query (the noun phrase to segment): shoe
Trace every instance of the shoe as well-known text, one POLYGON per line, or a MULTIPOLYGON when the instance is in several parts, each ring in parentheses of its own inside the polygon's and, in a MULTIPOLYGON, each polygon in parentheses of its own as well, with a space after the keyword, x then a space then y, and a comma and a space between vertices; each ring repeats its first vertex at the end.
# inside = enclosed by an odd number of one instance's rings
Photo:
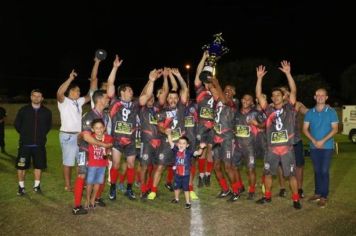
POLYGON ((300 198, 304 198, 305 196, 303 190, 304 189, 298 189, 298 193, 300 198))
POLYGON ((25 188, 20 188, 22 187, 18 186, 18 190, 17 194, 18 196, 22 196, 25 195, 25 188))
POLYGON ((136 198, 136 197, 132 189, 127 189, 127 192, 126 190, 125 194, 130 200, 135 200, 136 198))
POLYGON ((171 202, 172 203, 176 204, 179 203, 179 200, 175 199, 172 199, 171 202))
POLYGON ((287 193, 286 195, 286 189, 280 189, 279 196, 280 197, 286 197, 287 193))
POLYGON ((271 202, 271 198, 267 198, 263 197, 255 202, 258 204, 262 204, 269 203, 271 202))
POLYGON ((223 190, 218 194, 217 198, 223 198, 231 194, 231 191, 230 190, 224 191, 223 190))
POLYGON ((247 200, 254 200, 255 196, 255 192, 249 192, 248 195, 247 200))
POLYGON ((193 200, 199 200, 199 198, 194 191, 190 191, 190 199, 193 200))
POLYGON ((185 205, 185 209, 190 209, 191 208, 191 204, 190 203, 186 203, 185 205))
POLYGON ((310 201, 320 201, 321 197, 322 196, 316 194, 312 196, 307 200, 310 201))
POLYGON ((123 183, 119 183, 118 182, 117 187, 120 191, 124 193, 126 191, 125 187, 123 183))
POLYGON ((140 199, 143 201, 147 200, 149 194, 148 190, 147 192, 141 193, 141 195, 140 199))
POLYGON ((172 183, 167 183, 164 185, 169 191, 173 192, 174 190, 172 183))
POLYGON ((238 193, 233 193, 229 199, 226 201, 231 202, 237 201, 240 197, 240 194, 238 193))
POLYGON ((76 207, 72 209, 73 216, 74 215, 81 215, 86 214, 89 212, 81 206, 77 207, 76 207))
POLYGON ((245 192, 245 187, 243 186, 239 188, 238 191, 240 194, 244 192, 245 192))
POLYGON ((301 209, 302 207, 302 206, 299 200, 297 201, 293 201, 293 207, 296 209, 301 209))
POLYGON ((327 199, 322 197, 321 197, 318 203, 318 206, 321 208, 325 208, 326 207, 327 199))
POLYGON ((203 177, 199 176, 198 181, 198 188, 200 188, 204 186, 204 182, 205 176, 203 177))
POLYGON ((154 200, 156 197, 156 192, 152 192, 148 194, 147 199, 150 200, 154 200))
POLYGON ((101 207, 105 207, 106 205, 103 199, 102 198, 99 198, 95 199, 95 204, 101 207))
POLYGON ((112 200, 116 200, 116 184, 111 184, 109 194, 109 199, 112 200))
POLYGON ((205 175, 204 180, 205 186, 209 187, 211 183, 210 177, 212 176, 210 175, 205 175))
POLYGON ((33 191, 37 193, 38 194, 42 194, 42 191, 39 184, 37 187, 33 187, 33 191))

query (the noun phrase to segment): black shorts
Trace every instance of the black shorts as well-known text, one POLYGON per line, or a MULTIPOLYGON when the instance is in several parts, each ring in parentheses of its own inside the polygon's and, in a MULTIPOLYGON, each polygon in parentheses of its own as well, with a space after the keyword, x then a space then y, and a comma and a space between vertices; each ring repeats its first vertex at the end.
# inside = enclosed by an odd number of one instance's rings
POLYGON ((114 144, 113 142, 113 147, 124 155, 125 157, 126 158, 130 156, 135 156, 136 158, 137 152, 136 147, 136 143, 134 142, 132 142, 126 145, 121 144, 117 141, 115 140, 114 144))
POLYGON ((151 164, 157 164, 154 162, 156 159, 156 158, 159 154, 159 147, 154 148, 149 142, 143 142, 145 143, 141 143, 140 156, 139 154, 140 158, 139 160, 142 166, 147 166, 151 164))
POLYGON ((174 164, 175 159, 174 154, 167 140, 165 143, 163 140, 160 146, 158 156, 156 156, 154 162, 158 164, 158 165, 169 166, 174 164))
POLYGON ((247 168, 251 169, 255 169, 255 165, 256 165, 255 161, 256 159, 255 154, 255 150, 253 146, 251 145, 252 146, 241 147, 237 147, 234 151, 235 161, 235 166, 239 167, 245 164, 247 168))
POLYGON ((283 171, 283 175, 284 177, 295 176, 295 166, 296 168, 293 146, 273 146, 268 148, 268 152, 265 159, 264 164, 264 171, 265 175, 276 175, 279 164, 281 164, 281 166, 283 171))
POLYGON ((197 126, 197 139, 198 143, 200 143, 213 144, 214 130, 212 128, 208 128, 202 124, 199 123, 197 126))
POLYGON ((30 168, 31 164, 31 160, 32 160, 33 168, 36 169, 42 169, 40 170, 47 168, 46 150, 44 146, 29 147, 27 146, 20 146, 18 150, 18 156, 16 162, 16 168, 19 170, 25 170, 30 168))
POLYGON ((222 161, 227 164, 233 165, 234 166, 236 162, 235 157, 236 159, 236 157, 233 152, 234 150, 234 141, 235 140, 226 138, 222 143, 220 143, 214 144, 213 149, 213 160, 216 161, 222 161))

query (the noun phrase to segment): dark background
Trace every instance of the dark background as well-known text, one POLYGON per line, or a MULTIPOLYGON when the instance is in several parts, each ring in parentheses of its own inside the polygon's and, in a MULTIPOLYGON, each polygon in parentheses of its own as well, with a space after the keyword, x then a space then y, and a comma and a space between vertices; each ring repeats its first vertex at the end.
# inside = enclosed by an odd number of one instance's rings
POLYGON ((321 3, 304 3, 300 2, 279 4, 259 1, 194 1, 160 2, 120 1, 58 2, 50 1, 46 3, 12 1, 1 9, 1 41, 2 49, 0 77, 2 86, 0 92, 10 97, 28 93, 33 88, 43 88, 46 97, 55 97, 55 93, 60 84, 67 78, 73 67, 79 74, 77 81, 86 93, 89 84, 88 80, 93 62, 94 52, 99 48, 105 49, 109 54, 107 59, 101 63, 99 74, 100 81, 106 80, 112 66, 112 62, 116 53, 125 61, 118 71, 117 84, 123 81, 132 83, 137 96, 147 79, 148 72, 153 68, 167 66, 180 68, 183 75, 187 73, 184 68, 184 64, 191 63, 190 79, 193 80, 194 71, 202 53, 201 47, 205 44, 211 42, 213 34, 221 32, 230 52, 221 59, 220 63, 249 58, 266 58, 274 62, 278 66, 279 61, 286 59, 292 61, 292 74, 305 74, 320 73, 331 86, 337 90, 339 86, 338 82, 340 74, 356 61, 355 17, 351 7, 336 3, 331 4, 321 3))

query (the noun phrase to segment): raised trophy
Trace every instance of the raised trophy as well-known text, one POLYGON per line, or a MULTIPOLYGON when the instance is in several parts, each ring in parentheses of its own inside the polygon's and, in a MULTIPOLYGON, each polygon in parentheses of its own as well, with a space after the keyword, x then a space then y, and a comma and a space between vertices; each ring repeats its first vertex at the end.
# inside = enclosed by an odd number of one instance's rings
POLYGON ((107 52, 103 49, 98 49, 95 53, 95 57, 99 59, 101 61, 105 60, 107 56, 107 52))
POLYGON ((222 55, 226 54, 229 50, 227 47, 223 46, 224 39, 222 37, 222 33, 218 33, 218 34, 213 35, 214 39, 212 43, 203 46, 202 49, 206 51, 208 51, 209 55, 205 62, 204 67, 200 75, 199 74, 199 79, 204 83, 209 83, 211 78, 215 73, 215 69, 217 61, 221 58, 222 55))

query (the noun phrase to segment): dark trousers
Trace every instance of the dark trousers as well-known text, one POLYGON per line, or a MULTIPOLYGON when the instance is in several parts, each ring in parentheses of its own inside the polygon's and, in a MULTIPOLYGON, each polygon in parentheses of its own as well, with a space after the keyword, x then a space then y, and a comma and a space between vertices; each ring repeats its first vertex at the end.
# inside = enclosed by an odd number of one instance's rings
POLYGON ((315 187, 315 194, 319 195, 324 198, 327 198, 329 191, 329 171, 331 163, 332 153, 333 155, 333 149, 311 149, 310 151, 311 157, 313 164, 314 169, 315 187))

